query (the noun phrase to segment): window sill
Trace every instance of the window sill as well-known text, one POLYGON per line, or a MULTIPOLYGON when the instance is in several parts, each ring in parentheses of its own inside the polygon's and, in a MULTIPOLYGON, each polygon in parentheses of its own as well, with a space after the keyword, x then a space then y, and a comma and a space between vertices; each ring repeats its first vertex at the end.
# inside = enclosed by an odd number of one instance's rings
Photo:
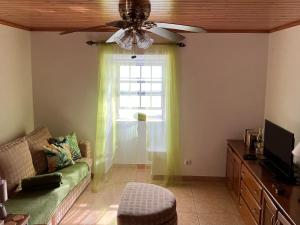
POLYGON ((132 120, 128 119, 117 119, 116 122, 165 122, 165 120, 157 119, 153 119, 145 121, 140 121, 133 119, 132 120))

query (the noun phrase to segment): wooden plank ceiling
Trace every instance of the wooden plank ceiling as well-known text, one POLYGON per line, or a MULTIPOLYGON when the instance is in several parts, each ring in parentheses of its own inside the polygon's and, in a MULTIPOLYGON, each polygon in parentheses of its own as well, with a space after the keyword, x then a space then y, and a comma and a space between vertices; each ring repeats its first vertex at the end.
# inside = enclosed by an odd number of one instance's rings
MULTIPOLYGON (((151 0, 152 10, 150 20, 162 22, 176 23, 203 27, 210 32, 268 32, 300 24, 300 0, 151 0)), ((101 25, 107 22, 120 19, 118 11, 118 0, 0 0, 0 23, 35 31, 43 30, 50 31, 57 31, 101 25)), ((105 32, 105 29, 100 30, 105 32)))

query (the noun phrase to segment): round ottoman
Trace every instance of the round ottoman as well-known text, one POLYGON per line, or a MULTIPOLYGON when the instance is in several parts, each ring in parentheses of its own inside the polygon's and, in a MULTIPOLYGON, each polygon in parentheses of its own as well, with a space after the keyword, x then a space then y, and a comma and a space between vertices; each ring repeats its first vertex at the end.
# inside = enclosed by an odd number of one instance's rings
POLYGON ((117 216, 118 225, 177 225, 177 221, 176 202, 175 196, 168 190, 159 186, 151 184, 139 183, 133 182, 129 182, 126 186, 122 194, 121 200, 119 206, 117 216))

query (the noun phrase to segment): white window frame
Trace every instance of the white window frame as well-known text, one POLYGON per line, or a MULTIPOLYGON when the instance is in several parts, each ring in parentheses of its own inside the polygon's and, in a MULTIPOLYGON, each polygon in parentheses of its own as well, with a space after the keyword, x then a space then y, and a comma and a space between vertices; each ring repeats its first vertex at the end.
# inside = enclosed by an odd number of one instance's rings
MULTIPOLYGON (((136 110, 137 112, 145 110, 162 110, 162 117, 151 117, 147 116, 147 121, 165 121, 165 109, 166 111, 165 102, 165 82, 166 60, 161 60, 161 56, 159 60, 156 60, 154 54, 153 57, 147 55, 147 59, 138 59, 134 60, 130 59, 131 60, 125 59, 118 59, 119 63, 118 81, 117 96, 118 94, 117 101, 117 120, 121 121, 122 120, 131 120, 128 118, 120 118, 119 109, 125 109, 123 110, 129 109, 136 110), (162 87, 161 92, 152 92, 152 90, 148 92, 141 92, 142 84, 148 82, 141 79, 142 73, 142 66, 151 66, 151 80, 147 83, 150 83, 152 88, 152 83, 161 83, 162 87), (120 75, 120 66, 140 66, 140 78, 135 78, 131 80, 130 77, 127 81, 125 80, 121 80, 120 75), (128 96, 133 95, 139 96, 139 107, 120 107, 120 96, 128 94, 128 96), (151 96, 149 97, 156 96, 161 96, 161 107, 141 107, 141 96, 151 96), (136 92, 131 92, 130 90, 126 92, 124 91, 120 91, 120 85, 122 82, 127 83, 139 83, 139 87, 140 91, 136 92), (162 80, 158 81, 152 80, 152 66, 162 66, 162 80), (141 81, 134 81, 139 79, 141 81)), ((152 105, 152 99, 151 100, 152 105)))

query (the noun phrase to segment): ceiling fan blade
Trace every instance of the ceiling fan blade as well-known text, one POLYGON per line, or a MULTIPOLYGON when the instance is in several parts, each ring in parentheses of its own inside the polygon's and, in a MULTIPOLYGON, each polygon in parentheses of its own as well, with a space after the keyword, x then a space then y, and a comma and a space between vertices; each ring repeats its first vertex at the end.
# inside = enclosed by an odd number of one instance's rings
POLYGON ((128 23, 125 21, 120 20, 118 21, 114 21, 106 23, 107 27, 108 26, 119 28, 124 28, 122 29, 127 28, 128 23))
POLYGON ((152 27, 154 28, 146 29, 145 30, 153 33, 167 39, 175 42, 179 42, 185 39, 185 37, 181 35, 167 30, 159 27, 152 27))
POLYGON ((126 31, 123 29, 121 29, 119 30, 112 35, 106 42, 107 43, 111 43, 115 42, 115 38, 120 35, 124 32, 126 31))
POLYGON ((92 31, 96 29, 103 28, 107 28, 107 26, 105 25, 100 25, 96 26, 90 27, 79 29, 75 29, 61 32, 60 35, 63 35, 72 33, 77 32, 88 31, 92 31))
POLYGON ((202 32, 206 32, 206 30, 200 27, 189 26, 185 25, 176 24, 164 23, 155 23, 157 26, 158 27, 169 29, 179 30, 193 32, 198 32, 196 33, 202 32))

